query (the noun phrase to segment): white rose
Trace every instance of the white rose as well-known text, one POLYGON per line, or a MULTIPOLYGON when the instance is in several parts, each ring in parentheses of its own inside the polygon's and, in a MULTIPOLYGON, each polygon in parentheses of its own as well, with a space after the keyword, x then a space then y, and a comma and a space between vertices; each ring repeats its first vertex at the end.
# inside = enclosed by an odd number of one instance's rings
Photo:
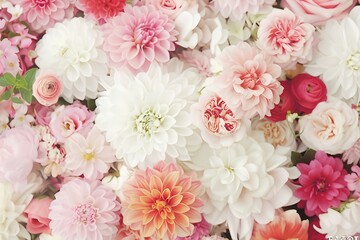
POLYGON ((356 110, 352 108, 344 102, 340 101, 334 102, 323 102, 317 105, 317 106, 312 113, 299 119, 300 133, 300 137, 304 144, 315 150, 321 150, 331 154, 338 154, 343 152, 353 146, 356 141, 360 136, 358 124, 358 114, 356 110))

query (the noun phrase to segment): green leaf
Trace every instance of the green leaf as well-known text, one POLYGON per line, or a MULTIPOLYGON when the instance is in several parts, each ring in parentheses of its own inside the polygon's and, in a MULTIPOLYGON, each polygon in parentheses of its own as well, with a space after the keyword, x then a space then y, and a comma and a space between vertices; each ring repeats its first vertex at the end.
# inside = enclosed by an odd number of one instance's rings
POLYGON ((31 90, 32 92, 32 87, 35 80, 36 71, 39 69, 36 68, 31 68, 33 69, 29 69, 25 74, 23 78, 27 84, 28 90, 31 90))
POLYGON ((11 96, 11 91, 6 91, 0 96, 1 98, 1 100, 8 100, 11 96))
POLYGON ((19 89, 20 93, 22 97, 26 102, 30 104, 32 101, 33 95, 32 97, 32 92, 28 90, 25 90, 19 89))
POLYGON ((5 83, 6 85, 4 86, 14 86, 16 83, 16 79, 13 75, 9 73, 5 73, 2 78, 3 78, 4 85, 5 83))
POLYGON ((296 152, 291 152, 291 161, 293 165, 297 165, 299 163, 304 163, 309 164, 311 160, 313 160, 315 156, 316 151, 312 149, 307 149, 303 154, 296 152))
POLYGON ((95 99, 87 99, 86 101, 87 105, 86 103, 88 109, 92 111, 94 111, 96 108, 95 99))
POLYGON ((24 103, 23 102, 23 100, 17 97, 12 97, 11 99, 13 103, 20 104, 24 103))

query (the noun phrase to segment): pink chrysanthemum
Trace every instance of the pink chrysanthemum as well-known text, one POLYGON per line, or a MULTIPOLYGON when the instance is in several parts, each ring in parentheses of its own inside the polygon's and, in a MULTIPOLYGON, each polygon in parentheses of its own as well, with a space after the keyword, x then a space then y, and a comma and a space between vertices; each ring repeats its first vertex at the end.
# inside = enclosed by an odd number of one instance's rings
POLYGON ((42 32, 51 27, 55 25, 56 22, 60 22, 66 18, 70 18, 74 16, 74 0, 12 0, 12 2, 20 5, 23 9, 23 16, 25 21, 30 24, 32 30, 34 30, 38 32, 42 32))
POLYGON ((175 28, 174 22, 159 10, 156 10, 154 6, 148 5, 146 6, 126 6, 123 13, 118 16, 111 19, 103 26, 105 40, 104 45, 104 49, 108 54, 111 62, 113 66, 118 68, 125 66, 132 70, 139 70, 146 71, 152 62, 164 63, 170 59, 169 51, 175 50, 175 44, 177 32, 175 28))
POLYGON ((270 115, 270 110, 274 108, 279 102, 283 88, 277 78, 281 75, 281 70, 279 66, 273 63, 271 58, 269 58, 263 54, 256 48, 244 42, 240 42, 238 45, 226 47, 220 55, 220 60, 223 66, 223 70, 222 74, 214 79, 214 83, 219 89, 222 95, 221 97, 226 101, 230 108, 234 110, 239 117, 243 115, 249 118, 253 117, 258 114, 262 118, 266 115, 270 115))
POLYGON ((53 234, 58 236, 63 240, 88 239, 114 240, 118 229, 117 228, 120 218, 119 216, 120 204, 116 199, 116 195, 110 189, 103 185, 98 181, 89 182, 81 179, 75 179, 63 185, 58 193, 55 194, 55 199, 50 206, 50 210, 49 219, 51 219, 50 226, 53 234))
POLYGON ((353 196, 359 200, 360 202, 360 167, 356 165, 353 165, 351 169, 353 173, 349 174, 346 177, 345 175, 345 180, 347 183, 348 189, 351 191, 353 191, 353 196))
POLYGON ((177 237, 185 237, 191 235, 194 229, 194 223, 201 222, 201 217, 200 208, 204 205, 199 197, 203 192, 200 181, 184 174, 183 170, 173 163, 167 164, 163 162, 159 162, 154 168, 148 168, 144 171, 140 170, 135 171, 133 177, 125 185, 123 189, 124 198, 122 202, 122 213, 124 217, 124 223, 135 230, 139 230, 143 238, 144 237, 156 236, 157 239, 174 239, 177 237))
POLYGON ((117 16, 124 8, 126 4, 126 0, 79 0, 77 3, 77 7, 82 10, 83 10, 86 15, 89 15, 100 21, 105 21, 109 18, 117 16))
POLYGON ((315 159, 308 164, 301 163, 297 164, 297 168, 301 171, 301 175, 299 178, 300 187, 295 192, 295 196, 303 200, 299 205, 305 205, 305 213, 309 216, 318 215, 321 213, 327 212, 329 207, 339 207, 341 201, 346 200, 349 194, 349 190, 346 188, 347 184, 344 178, 348 174, 343 168, 343 164, 341 159, 328 156, 322 151, 317 151, 315 155, 315 159))

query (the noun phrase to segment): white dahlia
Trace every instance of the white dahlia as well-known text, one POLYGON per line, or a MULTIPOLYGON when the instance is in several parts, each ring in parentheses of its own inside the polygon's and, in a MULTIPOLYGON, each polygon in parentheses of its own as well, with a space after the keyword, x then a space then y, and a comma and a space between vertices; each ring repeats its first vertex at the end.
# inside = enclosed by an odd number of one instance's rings
POLYGON ((357 104, 360 99, 360 6, 358 6, 353 8, 353 9, 348 16, 339 21, 333 20, 328 21, 322 30, 319 31, 319 42, 317 46, 317 50, 312 62, 307 65, 305 71, 315 76, 319 76, 326 84, 328 95, 349 101, 349 102, 357 104))
POLYGON ((237 234, 242 238, 249 239, 254 220, 261 224, 266 224, 274 219, 275 210, 284 206, 295 203, 294 202, 292 189, 287 185, 288 179, 292 179, 298 177, 299 173, 296 168, 287 168, 288 163, 288 159, 285 155, 288 149, 279 146, 275 150, 272 145, 266 142, 261 132, 252 132, 250 136, 245 137, 245 138, 229 147, 222 148, 212 154, 209 160, 209 166, 203 172, 202 182, 205 187, 208 198, 204 211, 206 220, 213 225, 220 224, 226 221, 233 239, 237 239, 237 234))
POLYGON ((189 128, 191 124, 191 118, 189 112, 189 97, 191 98, 195 89, 195 85, 189 83, 194 75, 195 70, 191 69, 183 70, 179 61, 179 67, 171 66, 163 66, 161 67, 157 64, 152 64, 147 72, 141 72, 136 75, 125 71, 115 73, 113 87, 106 86, 106 91, 101 94, 101 97, 96 100, 97 109, 96 124, 99 129, 105 132, 106 138, 116 150, 116 154, 118 158, 123 158, 133 168, 146 160, 153 164, 160 160, 164 160, 166 156, 183 160, 189 160, 189 155, 186 149, 186 136, 192 135, 192 130, 189 128))
POLYGON ((98 83, 98 79, 104 77, 108 73, 107 64, 107 58, 102 49, 103 39, 97 26, 93 23, 83 18, 74 18, 70 20, 66 20, 61 23, 58 23, 52 28, 47 29, 46 33, 38 43, 35 50, 38 55, 36 62, 37 66, 42 70, 51 70, 62 81, 64 88, 62 95, 67 101, 72 102, 73 98, 82 100, 86 98, 97 98, 98 83))

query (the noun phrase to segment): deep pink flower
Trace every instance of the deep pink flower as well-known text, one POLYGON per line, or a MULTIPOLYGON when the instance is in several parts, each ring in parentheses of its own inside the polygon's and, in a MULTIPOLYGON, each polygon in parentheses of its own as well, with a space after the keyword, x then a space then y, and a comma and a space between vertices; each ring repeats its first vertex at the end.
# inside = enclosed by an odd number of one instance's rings
POLYGON ((219 76, 214 78, 214 85, 219 88, 220 96, 228 103, 229 108, 233 110, 237 117, 242 117, 251 118, 258 114, 262 118, 266 115, 270 115, 270 110, 274 108, 275 104, 279 104, 281 92, 283 92, 283 88, 277 78, 281 75, 281 70, 279 66, 273 63, 272 59, 262 53, 255 47, 250 46, 248 43, 240 42, 239 44, 227 47, 223 51, 220 56, 220 60, 223 67, 223 72, 219 76))
POLYGON ((120 205, 115 194, 112 190, 104 185, 99 181, 95 181, 89 182, 78 178, 64 184, 61 188, 59 192, 55 194, 55 200, 51 202, 49 218, 51 219, 50 226, 53 234, 58 236, 64 240, 87 239, 93 239, 112 240, 115 238, 117 231, 117 226, 120 220, 119 215, 120 205))
POLYGON ((77 2, 77 6, 80 10, 84 11, 85 15, 89 15, 97 20, 101 22, 104 22, 109 18, 117 16, 124 8, 126 4, 126 0, 80 0, 77 2))
POLYGON ((345 176, 345 180, 347 183, 348 189, 351 191, 353 191, 353 196, 357 198, 360 202, 360 167, 356 165, 354 165, 351 167, 352 173, 345 176))
POLYGON ((124 223, 135 230, 139 230, 143 237, 155 236, 159 239, 174 239, 177 237, 185 237, 191 235, 194 230, 194 224, 201 221, 201 216, 200 209, 204 205, 200 197, 203 192, 200 181, 193 177, 186 175, 182 169, 173 163, 167 164, 161 160, 154 168, 148 168, 144 171, 140 170, 136 170, 132 178, 124 185, 123 190, 124 198, 122 202, 122 212, 124 219, 124 223))
POLYGON ((347 173, 343 168, 343 164, 341 159, 328 156, 324 151, 317 151, 315 155, 315 159, 308 164, 302 163, 297 164, 297 168, 300 170, 301 174, 299 178, 300 187, 295 192, 295 196, 304 201, 306 215, 311 216, 327 212, 328 208, 333 207, 339 207, 341 201, 345 201, 348 197, 349 193, 345 179, 344 179, 347 173))
POLYGON ((170 59, 169 51, 175 50, 175 44, 177 32, 173 20, 159 10, 156 10, 154 6, 150 5, 146 6, 131 6, 127 5, 124 10, 120 15, 109 20, 103 27, 105 40, 104 45, 104 50, 108 53, 111 62, 114 67, 118 68, 125 66, 132 70, 139 70, 146 71, 152 62, 164 63, 170 59))
POLYGON ((56 22, 60 22, 66 18, 70 18, 74 16, 74 0, 11 0, 15 3, 19 4, 23 9, 23 13, 22 15, 25 21, 30 24, 31 28, 32 29, 38 32, 42 32, 51 27, 55 25, 56 22))

